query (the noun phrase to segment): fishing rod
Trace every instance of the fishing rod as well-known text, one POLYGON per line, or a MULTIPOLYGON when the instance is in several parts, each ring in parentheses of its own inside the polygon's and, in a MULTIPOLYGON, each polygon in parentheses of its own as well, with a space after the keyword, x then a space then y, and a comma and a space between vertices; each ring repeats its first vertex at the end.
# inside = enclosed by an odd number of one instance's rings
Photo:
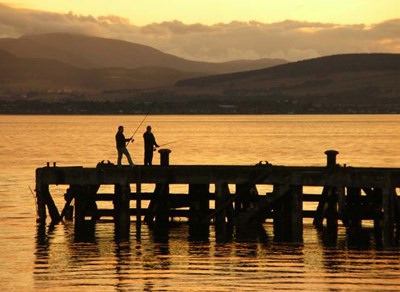
POLYGON ((150 113, 147 113, 140 123, 138 127, 136 129, 131 137, 131 140, 128 141, 126 145, 127 147, 129 144, 132 140, 134 136, 141 126, 146 119, 149 114, 150 113))
POLYGON ((162 144, 158 146, 159 148, 164 146, 178 142, 183 140, 185 139, 178 139, 180 140, 176 140, 166 143, 162 144))

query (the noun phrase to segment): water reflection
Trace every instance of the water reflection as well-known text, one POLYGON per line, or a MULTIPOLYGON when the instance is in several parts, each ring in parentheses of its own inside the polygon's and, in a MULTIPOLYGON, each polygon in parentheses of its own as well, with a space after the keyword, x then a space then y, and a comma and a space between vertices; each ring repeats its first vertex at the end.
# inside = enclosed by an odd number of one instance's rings
MULTIPOLYGON (((233 241, 222 243, 215 241, 212 236, 208 240, 196 241, 188 240, 189 227, 183 224, 172 227, 167 237, 158 237, 147 225, 142 226, 142 235, 140 240, 136 240, 135 230, 131 230, 131 240, 121 242, 115 239, 115 229, 111 223, 99 223, 93 236, 84 237, 85 241, 77 241, 72 222, 53 226, 37 226, 34 272, 35 289, 74 290, 74 287, 85 287, 90 290, 100 287, 114 291, 176 291, 178 287, 185 287, 186 291, 238 290, 243 291, 272 290, 309 290, 328 291, 357 290, 351 281, 362 285, 366 275, 369 280, 384 266, 386 271, 385 279, 399 275, 399 252, 378 251, 374 253, 366 246, 365 250, 355 250, 348 241, 345 230, 340 229, 336 240, 337 245, 332 247, 332 242, 326 239, 322 231, 316 231, 313 227, 305 228, 305 245, 258 241, 240 242, 233 241), (388 263, 392 265, 392 271, 388 267, 388 263)), ((364 243, 373 243, 373 233, 368 233, 362 239, 364 243)), ((215 232, 211 226, 211 235, 215 232)))
POLYGON ((127 291, 130 287, 129 283, 130 277, 130 267, 132 263, 131 258, 131 247, 129 242, 124 242, 115 244, 115 249, 114 253, 115 253, 116 264, 115 268, 116 282, 115 286, 117 291, 127 291))

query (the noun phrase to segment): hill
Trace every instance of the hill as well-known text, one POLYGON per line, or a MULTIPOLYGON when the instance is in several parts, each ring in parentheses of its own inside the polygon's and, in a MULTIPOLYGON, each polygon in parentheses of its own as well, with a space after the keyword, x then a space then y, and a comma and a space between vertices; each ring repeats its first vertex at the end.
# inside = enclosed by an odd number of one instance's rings
POLYGON ((23 58, 17 57, 5 51, 0 50, 0 91, 57 91, 68 92, 72 91, 93 92, 97 92, 105 90, 114 90, 129 89, 134 90, 164 86, 168 86, 183 78, 201 76, 199 73, 183 72, 178 70, 167 68, 145 67, 132 69, 120 68, 103 68, 85 69, 58 61, 49 59, 33 58, 23 58))
POLYGON ((192 92, 199 94, 211 94, 215 95, 247 98, 262 97, 265 99, 286 100, 290 102, 303 103, 308 102, 321 105, 326 104, 383 104, 393 102, 397 104, 400 100, 400 54, 347 54, 330 56, 290 63, 260 70, 203 77, 178 81, 174 90, 178 94, 188 94, 192 92))
POLYGON ((220 114, 225 113, 256 114, 280 114, 295 113, 299 114, 390 113, 400 113, 400 54, 350 54, 329 56, 280 65, 264 69, 184 79, 189 74, 195 75, 203 73, 189 73, 170 68, 146 67, 131 69, 114 67, 85 69, 53 60, 20 58, 0 50, 0 87, 12 84, 16 86, 36 84, 46 86, 61 84, 75 84, 81 88, 108 88, 108 90, 69 94, 35 94, 29 103, 25 97, 18 96, 23 102, 16 101, 15 95, 5 93, 7 102, 0 101, 0 113, 33 113, 128 114, 136 113, 171 114, 220 114), (147 84, 146 89, 134 86, 136 81, 140 85, 147 84), (171 79, 161 82, 167 76, 171 79), (169 85, 176 81, 174 86, 169 85), (155 88, 156 81, 159 87, 155 88))
POLYGON ((32 35, 24 36, 18 39, 8 38, 0 39, 0 49, 22 58, 36 58, 56 60, 67 64, 86 69, 116 67, 120 68, 133 69, 144 67, 153 67, 169 68, 186 72, 195 72, 204 74, 214 74, 257 69, 273 66, 280 64, 287 63, 287 61, 279 59, 242 60, 220 63, 201 62, 188 60, 164 53, 152 47, 120 40, 103 38, 91 36, 65 33, 51 33, 53 34, 32 35))

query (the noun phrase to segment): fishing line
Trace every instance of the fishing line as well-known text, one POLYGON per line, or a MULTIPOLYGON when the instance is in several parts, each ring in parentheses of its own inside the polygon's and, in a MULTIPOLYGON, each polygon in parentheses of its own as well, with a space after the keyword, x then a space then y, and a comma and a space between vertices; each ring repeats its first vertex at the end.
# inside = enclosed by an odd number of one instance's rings
POLYGON ((183 139, 178 139, 180 140, 175 140, 170 142, 159 145, 159 147, 161 147, 171 144, 185 140, 183 139))

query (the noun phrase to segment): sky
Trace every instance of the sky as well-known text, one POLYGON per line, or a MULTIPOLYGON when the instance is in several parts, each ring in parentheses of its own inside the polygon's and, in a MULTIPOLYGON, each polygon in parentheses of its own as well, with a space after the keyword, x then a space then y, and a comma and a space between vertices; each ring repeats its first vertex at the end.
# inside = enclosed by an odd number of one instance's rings
POLYGON ((164 52, 188 59, 217 62, 241 59, 280 58, 292 61, 334 54, 349 53, 372 53, 377 52, 400 53, 400 0, 166 0, 0 0, 0 37, 19 37, 26 34, 34 34, 60 32, 83 33, 102 37, 119 39, 151 46, 164 52))

